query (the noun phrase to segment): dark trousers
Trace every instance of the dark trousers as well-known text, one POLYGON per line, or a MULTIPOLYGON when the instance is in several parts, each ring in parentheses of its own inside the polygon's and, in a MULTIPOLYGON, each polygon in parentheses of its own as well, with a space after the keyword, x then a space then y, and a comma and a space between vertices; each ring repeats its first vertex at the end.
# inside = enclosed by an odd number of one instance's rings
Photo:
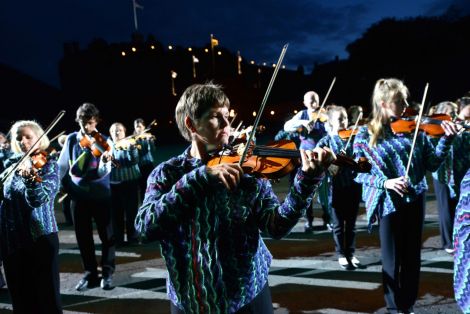
POLYGON ((102 255, 101 264, 103 277, 107 277, 113 273, 115 268, 115 242, 111 219, 110 198, 103 200, 72 200, 71 206, 74 222, 74 228, 83 264, 84 270, 93 276, 97 275, 97 264, 95 252, 95 246, 93 236, 93 219, 95 222, 99 237, 102 243, 102 255))
POLYGON ((381 218, 379 230, 380 236, 382 260, 382 270, 384 294, 385 301, 389 312, 393 313, 397 311, 410 311, 415 303, 418 292, 421 256, 422 233, 424 218, 424 194, 420 194, 416 200, 410 203, 399 202, 396 206, 397 211, 393 213, 381 218))
POLYGON ((4 257, 4 266, 6 279, 13 307, 14 313, 30 314, 35 313, 47 314, 52 313, 62 313, 60 290, 60 281, 58 261, 58 256, 59 242, 57 233, 53 233, 39 238, 32 246, 19 249, 12 254, 4 257))
POLYGON ((353 256, 355 249, 356 222, 361 196, 361 185, 354 183, 350 186, 346 187, 337 187, 333 184, 333 200, 332 207, 333 237, 335 244, 335 250, 339 258, 342 256, 349 257, 353 256))
MULTIPOLYGON (((272 300, 269 285, 270 284, 266 283, 265 287, 261 290, 259 294, 248 304, 244 306, 234 313, 241 314, 273 314, 272 300)), ((171 302, 170 301, 171 307, 171 314, 182 314, 186 312, 184 312, 171 302)))
POLYGON ((112 216, 115 238, 117 244, 122 244, 124 241, 124 224, 128 242, 131 241, 137 240, 136 231, 134 225, 134 221, 137 214, 139 186, 139 182, 137 180, 133 181, 128 181, 117 184, 111 184, 112 202, 112 216))
POLYGON ((450 198, 450 191, 448 186, 438 181, 433 178, 434 188, 437 201, 438 205, 439 217, 439 222, 441 238, 443 248, 448 249, 453 249, 453 228, 455 213, 456 205, 457 207, 458 198, 450 198))

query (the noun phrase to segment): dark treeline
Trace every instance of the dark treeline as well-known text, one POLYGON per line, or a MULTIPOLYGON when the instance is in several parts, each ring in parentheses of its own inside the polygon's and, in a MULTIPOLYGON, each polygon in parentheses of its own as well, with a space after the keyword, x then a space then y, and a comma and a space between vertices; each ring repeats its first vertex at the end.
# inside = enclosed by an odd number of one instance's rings
MULTIPOLYGON (((4 67, 0 67, 0 79, 5 88, 2 107, 8 107, 1 119, 1 129, 6 131, 11 120, 29 118, 34 118, 46 124, 61 109, 66 109, 68 113, 63 123, 68 132, 77 129, 74 119, 75 110, 84 101, 94 102, 102 110, 103 123, 100 129, 106 133, 110 123, 121 121, 131 128, 134 118, 141 117, 148 122, 157 118, 158 126, 154 133, 164 142, 173 142, 178 137, 173 119, 175 105, 183 90, 191 84, 212 80, 223 85, 238 115, 235 124, 242 120, 248 125, 254 120, 252 112, 257 111, 273 71, 272 64, 256 65, 245 59, 240 62, 242 74, 238 73, 238 55, 220 46, 214 46, 214 68, 210 44, 204 47, 192 47, 192 52, 186 47, 175 47, 171 50, 153 37, 134 34, 130 43, 108 43, 102 39, 95 39, 83 50, 75 43, 65 43, 64 56, 59 65, 61 89, 57 90, 4 67), (197 78, 193 77, 193 55, 200 61, 194 64, 197 78), (171 71, 177 72, 173 91, 171 71)), ((323 97, 334 76, 338 78, 328 101, 345 106, 361 105, 368 109, 374 82, 380 77, 396 77, 404 80, 411 92, 411 100, 420 102, 425 83, 430 82, 428 101, 433 104, 443 100, 454 100, 470 90, 470 60, 469 56, 470 20, 468 16, 452 20, 447 18, 417 18, 401 20, 386 19, 370 27, 361 37, 347 46, 349 58, 345 60, 336 59, 325 64, 316 64, 311 74, 305 74, 301 65, 296 71, 282 69, 271 93, 262 121, 268 128, 270 134, 275 133, 294 109, 302 109, 302 96, 308 90, 314 89, 323 97), (271 110, 275 111, 275 115, 269 115, 271 110)), ((296 48, 292 44, 287 53, 296 48)))

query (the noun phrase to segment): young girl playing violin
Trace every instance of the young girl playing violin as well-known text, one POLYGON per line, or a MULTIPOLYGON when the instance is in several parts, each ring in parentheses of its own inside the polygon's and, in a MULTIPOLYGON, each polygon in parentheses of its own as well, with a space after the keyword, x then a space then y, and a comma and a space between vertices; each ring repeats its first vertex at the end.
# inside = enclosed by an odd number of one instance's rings
POLYGON ((301 150, 302 165, 284 202, 280 203, 273 191, 270 182, 244 173, 239 164, 225 163, 206 167, 210 151, 221 148, 228 143, 230 133, 229 112, 229 100, 219 86, 209 83, 187 87, 177 104, 175 116, 180 133, 192 144, 180 155, 160 164, 149 176, 145 199, 136 219, 136 229, 151 239, 159 239, 169 273, 168 290, 172 313, 233 313, 238 311, 249 313, 273 313, 268 281, 269 266, 272 258, 260 235, 260 230, 275 238, 280 238, 287 234, 303 214, 315 189, 323 178, 324 169, 332 160, 332 154, 326 149, 301 150))
POLYGON ((391 78, 377 80, 372 97, 372 119, 366 126, 361 128, 355 138, 354 151, 356 157, 365 157, 373 164, 370 174, 360 173, 355 180, 363 185, 363 198, 366 204, 369 226, 378 219, 381 245, 383 284, 386 305, 390 313, 411 313, 417 296, 420 268, 420 259, 422 228, 424 220, 424 195, 427 188, 425 170, 435 171, 447 155, 453 137, 457 132, 457 127, 453 123, 445 121, 441 124, 446 134, 440 140, 437 146, 433 147, 426 135, 422 132, 418 133, 416 144, 411 163, 409 178, 406 177, 406 168, 414 134, 394 134, 390 123, 392 119, 399 118, 405 109, 405 101, 408 95, 408 90, 401 80, 391 78))
POLYGON ((109 150, 110 142, 96 130, 99 120, 99 110, 92 103, 85 103, 78 108, 76 115, 76 121, 81 129, 68 135, 58 161, 63 185, 71 198, 71 208, 76 237, 80 252, 85 273, 75 288, 79 291, 89 288, 96 287, 99 283, 97 265, 93 235, 93 220, 95 221, 99 236, 102 243, 102 257, 101 261, 102 273, 101 288, 106 290, 112 288, 112 277, 115 267, 115 242, 111 219, 111 192, 110 187, 111 155, 109 150))
POLYGON ((126 135, 126 127, 121 123, 117 122, 112 124, 109 130, 113 143, 112 157, 120 167, 113 167, 111 171, 110 184, 111 182, 112 210, 112 214, 114 230, 117 245, 124 245, 124 228, 126 231, 128 243, 136 243, 138 241, 134 225, 134 221, 137 213, 138 203, 139 181, 141 174, 138 166, 139 158, 139 152, 135 144, 129 140, 125 139, 126 135))
MULTIPOLYGON (((333 236, 339 265, 344 269, 353 269, 360 266, 359 260, 354 256, 355 248, 355 227, 361 196, 361 186, 353 180, 356 174, 353 170, 346 168, 341 168, 331 165, 328 172, 331 196, 332 214, 333 236)), ((327 113, 328 117, 329 133, 318 142, 317 147, 329 147, 336 154, 340 154, 344 148, 346 156, 352 157, 352 145, 346 146, 348 139, 342 139, 338 134, 338 130, 345 129, 348 125, 348 117, 345 108, 340 106, 332 106, 327 113)))
MULTIPOLYGON (((60 283, 58 259, 59 240, 58 235, 58 228, 54 212, 54 199, 59 187, 59 167, 53 158, 46 159, 39 169, 34 168, 30 157, 24 159, 17 169, 3 183, 0 211, 0 240, 6 278, 14 313, 62 313, 60 294, 60 283)), ((34 146, 33 152, 48 149, 49 141, 46 135, 38 141, 39 137, 45 132, 35 121, 18 121, 11 127, 11 149, 13 154, 7 162, 12 165, 16 164, 22 156, 34 146)))
MULTIPOLYGON (((453 242, 452 238, 455 210, 458 201, 460 184, 469 165, 470 155, 470 137, 468 131, 454 137, 451 148, 448 155, 437 171, 432 173, 435 193, 438 205, 439 215, 439 222, 442 245, 446 252, 453 253, 453 242)), ((439 103, 436 108, 435 114, 444 114, 450 117, 456 117, 458 108, 456 104, 448 101, 439 103)), ((440 138, 431 137, 431 142, 436 145, 440 138)))

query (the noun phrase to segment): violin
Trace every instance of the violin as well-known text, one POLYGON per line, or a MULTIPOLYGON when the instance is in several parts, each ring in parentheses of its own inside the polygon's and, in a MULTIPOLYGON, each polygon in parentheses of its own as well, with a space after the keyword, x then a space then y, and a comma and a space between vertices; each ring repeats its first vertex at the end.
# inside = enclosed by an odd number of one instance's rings
POLYGON ((349 139, 351 136, 355 136, 358 132, 358 131, 357 127, 356 129, 350 128, 346 128, 348 129, 343 129, 338 131, 338 134, 341 139, 346 140, 344 139, 349 139))
MULTIPOLYGON (((241 166, 245 172, 261 178, 272 179, 278 179, 289 173, 297 167, 300 163, 300 152, 293 141, 285 140, 273 142, 267 145, 252 145, 249 150, 247 156, 241 166)), ((237 150, 230 148, 220 151, 212 155, 206 165, 213 166, 224 163, 239 163, 244 149, 243 145, 240 145, 237 150)), ((365 157, 361 157, 357 163, 353 159, 342 154, 338 154, 333 162, 334 165, 347 167, 358 172, 370 172, 372 166, 365 157)))
MULTIPOLYGON (((423 116, 420 123, 419 130, 424 131, 428 135, 432 137, 440 137, 445 134, 444 129, 441 127, 442 121, 452 121, 451 115, 443 114, 434 114, 430 116, 423 116)), ((391 122, 391 126, 392 130, 395 134, 405 134, 413 132, 416 128, 416 116, 409 116, 407 117, 403 117, 395 121, 391 122)), ((460 121, 455 121, 455 123, 462 125, 466 130, 470 127, 468 124, 460 121)))
POLYGON ((100 157, 104 152, 109 151, 111 150, 111 146, 107 143, 106 139, 99 133, 97 131, 93 131, 90 135, 86 135, 82 137, 79 143, 82 148, 86 148, 89 149, 93 156, 98 157, 100 157), (91 141, 89 137, 93 138, 94 140, 95 141, 91 141))
MULTIPOLYGON (((26 170, 28 171, 27 175, 21 175, 23 176, 29 180, 37 182, 43 182, 42 178, 38 175, 38 170, 42 169, 46 163, 47 163, 49 154, 45 151, 40 150, 38 151, 33 153, 29 156, 30 164, 31 165, 29 169, 26 170)), ((17 171, 19 174, 22 168, 18 168, 17 171)))
POLYGON ((323 123, 327 121, 328 119, 328 117, 324 108, 320 108, 312 112, 310 116, 310 121, 319 121, 323 123))
POLYGON ((140 133, 142 134, 137 134, 129 136, 117 141, 114 146, 114 149, 119 150, 127 150, 132 148, 133 147, 137 147, 135 148, 140 149, 143 147, 137 143, 137 141, 142 140, 155 140, 155 136, 149 133, 140 133))

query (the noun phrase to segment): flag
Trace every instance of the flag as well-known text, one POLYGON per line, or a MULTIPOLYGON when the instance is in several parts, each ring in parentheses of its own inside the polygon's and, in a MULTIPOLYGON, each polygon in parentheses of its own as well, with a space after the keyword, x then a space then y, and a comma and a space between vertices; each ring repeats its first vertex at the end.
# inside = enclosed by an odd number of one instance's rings
POLYGON ((219 45, 219 43, 218 39, 216 39, 211 33, 211 47, 214 47, 219 45))
POLYGON ((199 63, 199 59, 194 55, 192 56, 193 62, 194 63, 199 63))
POLYGON ((144 7, 136 2, 136 0, 133 0, 133 4, 135 8, 142 9, 144 9, 144 7))
POLYGON ((240 51, 237 51, 237 69, 238 75, 241 75, 242 73, 241 66, 242 58, 240 54, 240 51))

